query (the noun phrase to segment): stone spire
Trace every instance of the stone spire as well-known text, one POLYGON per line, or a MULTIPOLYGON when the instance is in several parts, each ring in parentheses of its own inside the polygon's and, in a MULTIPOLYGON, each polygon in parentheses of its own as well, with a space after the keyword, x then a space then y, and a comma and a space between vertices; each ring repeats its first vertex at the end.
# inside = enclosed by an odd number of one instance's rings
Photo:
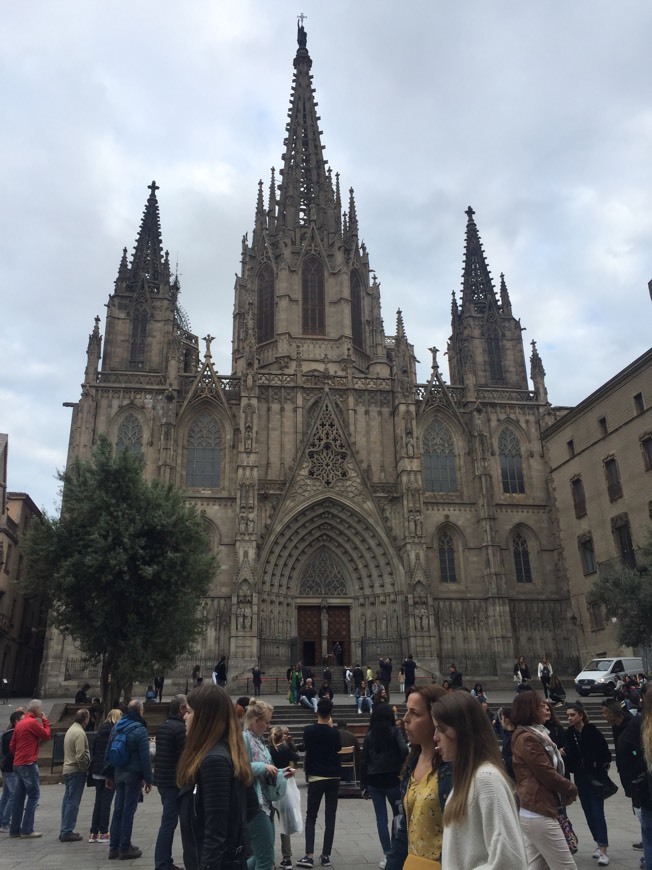
POLYGON ((536 341, 532 340, 531 343, 530 372, 530 377, 535 390, 537 399, 542 402, 547 403, 548 399, 547 389, 545 383, 545 370, 537 348, 536 341))
POLYGON ((153 292, 158 292, 162 277, 163 255, 160 224, 159 208, 156 195, 157 185, 153 180, 149 187, 150 192, 143 215, 131 263, 128 285, 132 289, 144 277, 153 292))
POLYGON ((101 354, 102 338, 100 334, 100 317, 96 316, 94 322, 94 326, 89 338, 87 348, 87 363, 85 373, 85 383, 92 383, 96 382, 101 354))
POLYGON ((467 221, 465 244, 465 257, 462 278, 462 307, 463 311, 473 310, 478 313, 486 310, 488 303, 496 304, 495 292, 478 231, 474 218, 474 212, 470 205, 466 211, 467 221))
POLYGON ((504 273, 501 272, 500 277, 500 288, 501 310, 503 314, 511 316, 512 314, 512 309, 511 302, 507 286, 506 285, 504 273))
MULTIPOLYGON (((294 61, 294 73, 283 158, 282 179, 279 189, 278 210, 280 223, 288 228, 307 225, 314 221, 320 229, 327 221, 326 211, 334 208, 334 194, 326 169, 319 123, 311 73, 312 62, 306 46, 307 38, 303 26, 299 24, 298 39, 299 46, 294 61)), ((334 215, 329 215, 332 219, 334 224, 334 215)))

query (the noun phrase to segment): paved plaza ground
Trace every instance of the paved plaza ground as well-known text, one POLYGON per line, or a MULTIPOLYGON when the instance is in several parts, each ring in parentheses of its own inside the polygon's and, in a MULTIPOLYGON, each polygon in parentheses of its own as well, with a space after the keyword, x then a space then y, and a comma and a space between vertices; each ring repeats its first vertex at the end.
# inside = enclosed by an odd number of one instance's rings
MULTIPOLYGON (((86 837, 83 842, 62 844, 58 840, 62 785, 42 785, 40 805, 36 815, 36 830, 43 832, 43 838, 31 841, 12 839, 0 833, 0 870, 95 870, 99 868, 132 866, 136 868, 154 868, 154 846, 160 818, 160 801, 155 788, 138 807, 134 827, 133 840, 143 851, 143 857, 133 862, 107 864, 108 846, 86 843, 95 792, 87 788, 80 810, 77 830, 86 837)), ((372 802, 354 798, 345 798, 339 803, 332 862, 335 870, 349 870, 360 867, 376 867, 382 855, 377 836, 372 802)), ((611 868, 633 870, 639 869, 641 853, 632 849, 632 843, 640 841, 640 827, 631 810, 631 804, 621 791, 605 804, 610 843, 611 868)), ((580 841, 580 848, 576 858, 578 869, 585 870, 597 866, 591 856, 595 847, 590 837, 581 808, 577 802, 569 808, 569 814, 580 841)), ((294 860, 298 860, 304 853, 303 835, 295 835, 292 839, 294 860)), ((179 834, 177 830, 173 855, 178 866, 183 866, 179 834)), ((318 854, 323 834, 323 805, 317 828, 316 849, 318 854)), ((305 810, 306 790, 303 773, 299 772, 297 779, 302 795, 302 804, 305 810)), ((276 720, 282 722, 282 701, 278 698, 276 720)), ((7 708, 0 706, 0 723, 4 721, 7 708)), ((280 862, 280 839, 277 834, 277 863, 280 862)), ((52 700, 45 703, 46 711, 53 704, 52 700)), ((12 700, 12 707, 21 702, 12 700)), ((277 699, 267 698, 272 704, 277 699)), ((494 700, 501 703, 501 696, 494 700)))

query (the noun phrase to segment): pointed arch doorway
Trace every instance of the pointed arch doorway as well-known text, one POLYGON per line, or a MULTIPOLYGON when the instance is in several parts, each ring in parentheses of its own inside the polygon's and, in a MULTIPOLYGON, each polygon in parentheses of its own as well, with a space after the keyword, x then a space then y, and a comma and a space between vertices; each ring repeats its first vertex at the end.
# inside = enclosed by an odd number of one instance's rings
POLYGON ((299 586, 299 602, 297 608, 298 653, 305 665, 319 666, 327 661, 329 665, 342 666, 351 656, 351 645, 350 604, 347 600, 348 590, 342 565, 328 548, 320 548, 309 560, 304 568, 299 586))

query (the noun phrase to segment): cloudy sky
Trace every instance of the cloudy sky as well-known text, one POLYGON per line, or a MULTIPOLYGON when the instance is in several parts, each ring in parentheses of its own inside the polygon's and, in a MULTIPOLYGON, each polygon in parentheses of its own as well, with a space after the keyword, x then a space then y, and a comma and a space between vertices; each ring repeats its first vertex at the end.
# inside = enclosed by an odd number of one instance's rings
POLYGON ((97 313, 103 318, 124 245, 132 250, 151 179, 157 180, 164 243, 181 274, 183 304, 195 333, 218 336, 212 347, 219 370, 229 373, 233 279, 239 265, 241 236, 252 228, 258 180, 280 163, 296 42, 296 14, 304 11, 327 158, 345 188, 355 187, 360 230, 381 283, 386 332, 392 334, 399 305, 426 379, 430 344, 445 348, 450 326, 450 294, 460 286, 466 207, 472 204, 493 276, 505 273, 515 313, 525 326, 524 341, 538 340, 552 403, 573 405, 649 347, 651 307, 647 284, 652 275, 652 75, 650 63, 651 3, 618 0, 531 3, 497 0, 416 0, 399 4, 385 0, 176 0, 34 0, 0 5, 0 69, 2 121, 0 140, 0 431, 9 432, 9 489, 27 492, 51 513, 57 504, 56 470, 64 467, 71 411, 61 404, 79 399, 87 339, 97 313))

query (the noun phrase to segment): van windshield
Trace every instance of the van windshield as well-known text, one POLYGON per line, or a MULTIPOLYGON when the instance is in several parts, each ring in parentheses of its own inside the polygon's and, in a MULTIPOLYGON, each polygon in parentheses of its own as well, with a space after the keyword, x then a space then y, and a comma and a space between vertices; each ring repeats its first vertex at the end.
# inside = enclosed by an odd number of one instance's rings
POLYGON ((585 666, 584 671, 608 671, 613 661, 614 660, 594 660, 585 666))

